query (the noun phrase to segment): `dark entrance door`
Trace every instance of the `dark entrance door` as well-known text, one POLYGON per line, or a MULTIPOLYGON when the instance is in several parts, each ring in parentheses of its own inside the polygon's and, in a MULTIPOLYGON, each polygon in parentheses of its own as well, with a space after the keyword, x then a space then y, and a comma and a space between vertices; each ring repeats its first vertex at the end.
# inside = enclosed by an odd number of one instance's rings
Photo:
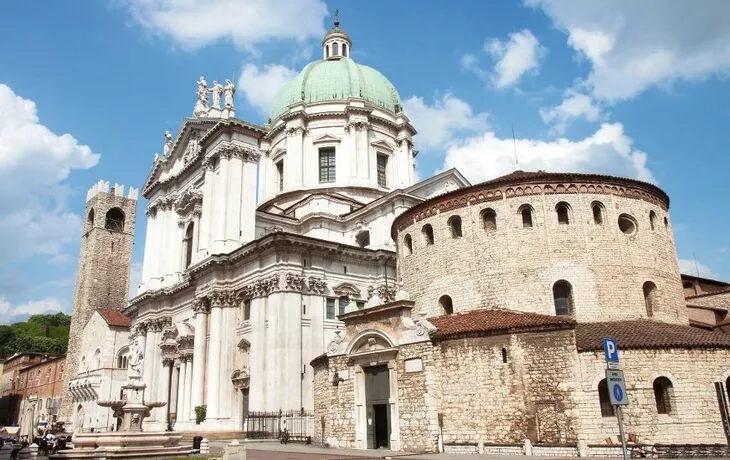
POLYGON ((244 429, 246 428, 245 423, 248 416, 249 410, 249 388, 245 388, 241 390, 242 404, 242 424, 244 424, 244 429))
POLYGON ((383 448, 389 448, 390 432, 390 411, 389 400, 390 396, 389 373, 388 369, 386 365, 364 368, 365 373, 366 407, 368 448, 372 449, 383 448))

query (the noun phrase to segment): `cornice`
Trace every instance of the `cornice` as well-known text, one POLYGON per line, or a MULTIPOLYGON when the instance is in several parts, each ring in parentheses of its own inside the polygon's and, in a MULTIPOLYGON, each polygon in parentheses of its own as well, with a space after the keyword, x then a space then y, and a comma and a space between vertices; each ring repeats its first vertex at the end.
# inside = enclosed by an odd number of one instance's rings
POLYGON ((395 241, 398 233, 415 223, 438 214, 477 204, 524 196, 586 194, 611 195, 623 198, 643 200, 654 204, 665 210, 669 209, 669 197, 664 191, 652 184, 632 179, 594 174, 533 172, 516 171, 516 172, 496 179, 446 193, 422 202, 396 217, 391 228, 391 236, 395 241))

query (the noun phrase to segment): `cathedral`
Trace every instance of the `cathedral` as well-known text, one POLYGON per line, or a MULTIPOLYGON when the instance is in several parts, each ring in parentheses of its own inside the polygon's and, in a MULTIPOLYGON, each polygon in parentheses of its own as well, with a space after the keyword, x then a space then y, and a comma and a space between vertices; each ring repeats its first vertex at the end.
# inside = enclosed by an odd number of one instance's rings
MULTIPOLYGON (((656 185, 604 175, 518 171, 474 186, 453 168, 417 183, 413 139, 416 129, 407 117, 396 88, 380 72, 351 59, 352 40, 336 21, 322 41, 322 58, 310 63, 274 97, 267 123, 262 126, 235 118, 234 86, 199 79, 196 105, 175 136, 167 132, 164 150, 156 159, 140 191, 148 201, 142 278, 137 294, 122 308, 131 325, 123 362, 147 384, 146 400, 166 402, 145 421, 147 430, 161 430, 172 422, 176 431, 243 432, 250 411, 300 411, 314 414, 314 440, 331 446, 421 451, 527 453, 552 448, 556 455, 598 454, 619 431, 605 378, 602 337, 617 339, 629 403, 623 412, 628 436, 645 443, 727 443, 727 387, 730 382, 730 334, 690 327, 669 214, 669 197, 656 185)), ((117 197, 133 232, 133 197, 117 197)), ((131 237, 120 234, 118 250, 130 252, 131 237)), ((78 314, 79 287, 73 321, 84 324, 91 313, 78 314)), ((78 357, 68 360, 70 371, 82 365, 78 357)), ((126 280, 127 276, 105 271, 112 278, 126 280)))

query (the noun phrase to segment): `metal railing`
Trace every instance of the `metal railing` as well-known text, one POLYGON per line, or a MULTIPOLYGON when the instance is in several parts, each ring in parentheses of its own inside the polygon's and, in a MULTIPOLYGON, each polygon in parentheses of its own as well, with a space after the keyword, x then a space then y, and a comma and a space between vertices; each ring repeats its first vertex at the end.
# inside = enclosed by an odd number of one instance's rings
POLYGON ((315 419, 313 414, 305 411, 270 411, 266 412, 249 412, 245 420, 246 439, 280 439, 285 429, 291 442, 310 442, 314 434, 315 425, 314 423, 315 419))

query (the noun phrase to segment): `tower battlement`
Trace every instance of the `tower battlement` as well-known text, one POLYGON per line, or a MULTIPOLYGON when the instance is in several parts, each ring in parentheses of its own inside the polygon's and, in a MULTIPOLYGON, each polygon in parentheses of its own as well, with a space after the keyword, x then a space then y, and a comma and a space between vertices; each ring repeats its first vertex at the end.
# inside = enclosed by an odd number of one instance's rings
MULTIPOLYGON (((113 194, 115 196, 125 198, 124 193, 124 185, 115 183, 113 187, 111 187, 108 181, 100 180, 88 189, 86 200, 87 202, 97 195, 101 193, 113 194)), ((138 200, 138 189, 130 186, 126 198, 132 200, 138 200)))

